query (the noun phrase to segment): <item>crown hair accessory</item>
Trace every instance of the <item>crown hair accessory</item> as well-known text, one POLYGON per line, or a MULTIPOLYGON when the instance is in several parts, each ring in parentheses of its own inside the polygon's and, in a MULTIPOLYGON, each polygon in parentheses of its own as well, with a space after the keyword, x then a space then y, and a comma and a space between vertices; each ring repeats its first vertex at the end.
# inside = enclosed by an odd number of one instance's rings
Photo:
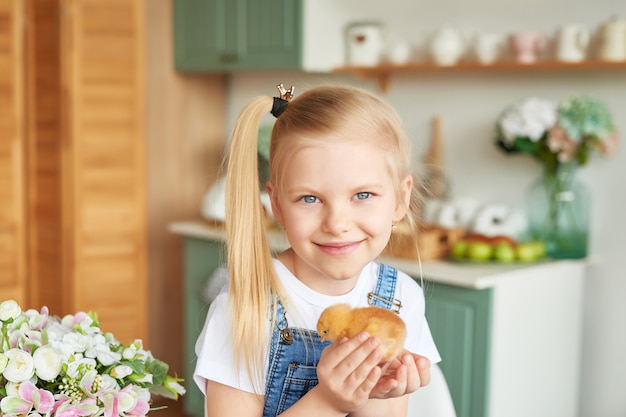
POLYGON ((273 106, 271 112, 271 114, 277 118, 286 110, 288 102, 292 99, 294 94, 295 86, 291 86, 291 88, 287 90, 281 82, 277 87, 279 92, 279 96, 274 98, 273 106))

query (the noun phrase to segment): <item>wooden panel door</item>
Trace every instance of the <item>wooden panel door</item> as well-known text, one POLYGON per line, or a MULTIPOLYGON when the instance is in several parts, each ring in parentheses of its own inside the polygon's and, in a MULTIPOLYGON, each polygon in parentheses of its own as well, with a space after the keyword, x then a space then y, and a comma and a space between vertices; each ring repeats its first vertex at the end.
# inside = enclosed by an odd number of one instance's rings
POLYGON ((65 91, 62 104, 64 110, 63 155, 63 216, 64 232, 67 236, 64 259, 67 309, 92 309, 98 311, 103 329, 113 331, 120 341, 128 342, 136 338, 147 340, 146 242, 146 229, 143 96, 144 24, 143 0, 63 0, 62 5, 62 80, 65 91))
POLYGON ((27 254, 29 284, 28 289, 30 303, 35 309, 46 304, 52 313, 58 315, 73 312, 65 309, 64 300, 67 289, 64 284, 65 271, 62 263, 65 238, 63 223, 62 150, 62 131, 60 29, 60 6, 58 0, 40 2, 26 1, 26 40, 25 89, 27 108, 27 166, 25 186, 28 185, 27 204, 28 245, 27 254))
POLYGON ((29 117, 28 124, 28 209, 30 292, 33 305, 48 305, 56 315, 91 310, 98 312, 103 330, 113 332, 124 344, 136 338, 147 340, 146 235, 144 152, 144 43, 143 0, 51 0, 28 2, 28 46, 27 81, 29 117))
POLYGON ((23 47, 23 2, 19 0, 0 0, 0 300, 14 299, 23 305, 27 302, 26 293, 24 251, 25 251, 24 198, 23 180, 24 176, 24 143, 23 120, 24 120, 22 79, 23 47))

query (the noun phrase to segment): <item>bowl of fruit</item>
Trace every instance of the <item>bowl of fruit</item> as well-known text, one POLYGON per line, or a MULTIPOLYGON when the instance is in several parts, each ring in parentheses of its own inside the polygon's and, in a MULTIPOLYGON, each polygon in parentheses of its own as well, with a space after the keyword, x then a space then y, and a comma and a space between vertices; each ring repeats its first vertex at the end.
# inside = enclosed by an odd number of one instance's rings
POLYGON ((512 237, 503 235, 489 236, 477 233, 471 233, 456 241, 450 248, 449 257, 454 261, 485 262, 512 263, 517 262, 530 263, 539 261, 546 257, 546 248, 544 242, 537 240, 518 241, 512 237))

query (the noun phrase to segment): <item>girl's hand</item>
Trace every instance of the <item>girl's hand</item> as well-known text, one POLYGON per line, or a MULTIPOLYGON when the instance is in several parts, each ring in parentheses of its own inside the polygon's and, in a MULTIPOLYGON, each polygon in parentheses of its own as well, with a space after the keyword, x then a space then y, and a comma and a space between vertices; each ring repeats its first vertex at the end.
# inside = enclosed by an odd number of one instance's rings
POLYGON ((325 348, 321 356, 317 369, 319 383, 316 388, 325 399, 334 409, 347 414, 360 408, 366 404, 372 391, 381 377, 381 368, 377 366, 383 354, 379 348, 380 340, 365 333, 361 333, 351 338, 339 341, 325 348))
POLYGON ((430 382, 430 361, 425 357, 403 350, 403 353, 397 358, 391 361, 388 365, 384 365, 385 370, 378 382, 372 390, 369 397, 381 399, 399 397, 413 392, 426 385, 430 382))

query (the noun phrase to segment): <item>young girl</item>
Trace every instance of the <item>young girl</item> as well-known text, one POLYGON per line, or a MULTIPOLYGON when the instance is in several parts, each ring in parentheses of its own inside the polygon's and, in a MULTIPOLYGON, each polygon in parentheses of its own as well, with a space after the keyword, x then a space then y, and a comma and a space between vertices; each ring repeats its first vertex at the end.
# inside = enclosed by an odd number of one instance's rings
POLYGON ((195 380, 206 396, 207 417, 230 415, 247 417, 292 416, 406 416, 408 394, 429 383, 429 366, 440 359, 424 316, 424 297, 420 286, 407 275, 375 261, 388 243, 393 226, 402 219, 415 226, 416 198, 413 185, 410 145, 400 119, 390 106, 365 90, 346 87, 317 87, 292 100, 293 89, 285 91, 279 84, 280 97, 259 97, 245 107, 235 125, 228 158, 226 221, 229 285, 212 303, 204 328, 196 344, 197 361, 195 380), (365 333, 333 343, 322 343, 315 329, 319 316, 327 306, 345 302, 355 307, 373 304, 397 311, 408 327, 404 352, 382 372, 380 339, 365 333), (291 247, 273 257, 266 239, 264 214, 260 201, 257 162, 257 132, 262 117, 270 111, 277 117, 270 140, 270 180, 266 185, 275 219, 283 228, 291 247))

